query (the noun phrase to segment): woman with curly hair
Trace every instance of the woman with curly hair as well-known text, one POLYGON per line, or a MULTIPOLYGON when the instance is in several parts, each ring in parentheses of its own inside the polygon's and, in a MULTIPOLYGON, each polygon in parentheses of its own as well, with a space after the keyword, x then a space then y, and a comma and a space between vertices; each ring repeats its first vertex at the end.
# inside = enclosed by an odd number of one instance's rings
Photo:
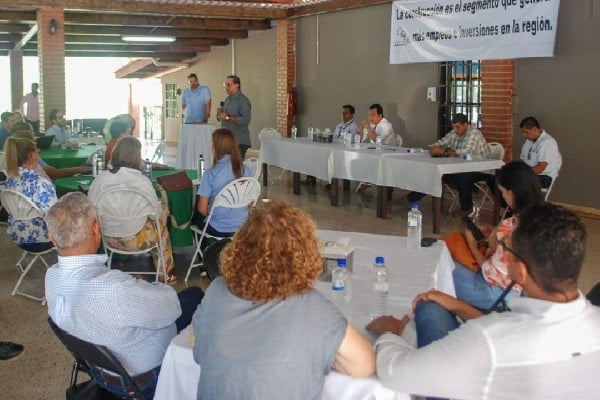
POLYGON ((221 277, 212 282, 193 318, 195 341, 193 352, 195 360, 202 366, 197 398, 206 400, 219 399, 320 399, 325 378, 331 368, 354 377, 365 377, 375 373, 375 360, 372 345, 356 330, 324 295, 312 288, 323 267, 314 223, 305 212, 283 203, 273 202, 256 208, 220 255, 221 277))

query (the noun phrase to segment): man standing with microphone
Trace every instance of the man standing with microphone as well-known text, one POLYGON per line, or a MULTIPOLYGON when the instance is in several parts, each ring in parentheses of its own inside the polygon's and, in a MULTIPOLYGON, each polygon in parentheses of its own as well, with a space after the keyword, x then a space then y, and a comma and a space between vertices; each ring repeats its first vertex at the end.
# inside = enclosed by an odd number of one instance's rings
POLYGON ((221 127, 231 130, 235 135, 241 155, 243 161, 247 151, 251 146, 250 136, 248 127, 251 120, 251 105, 250 101, 241 91, 241 82, 239 77, 235 75, 230 75, 226 77, 225 85, 225 90, 228 96, 220 105, 217 111, 217 120, 221 122, 221 127))

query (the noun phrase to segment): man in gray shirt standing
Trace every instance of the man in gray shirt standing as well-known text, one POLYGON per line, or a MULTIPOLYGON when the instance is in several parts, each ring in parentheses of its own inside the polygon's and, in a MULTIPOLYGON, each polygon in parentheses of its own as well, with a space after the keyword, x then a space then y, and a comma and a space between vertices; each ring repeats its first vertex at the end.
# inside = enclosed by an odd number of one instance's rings
POLYGON ((248 127, 251 120, 251 104, 249 100, 241 91, 241 82, 239 77, 235 75, 230 75, 226 77, 225 85, 225 89, 228 96, 218 109, 217 116, 217 120, 221 121, 221 127, 231 130, 235 135, 241 155, 243 160, 247 151, 251 146, 250 136, 248 127))

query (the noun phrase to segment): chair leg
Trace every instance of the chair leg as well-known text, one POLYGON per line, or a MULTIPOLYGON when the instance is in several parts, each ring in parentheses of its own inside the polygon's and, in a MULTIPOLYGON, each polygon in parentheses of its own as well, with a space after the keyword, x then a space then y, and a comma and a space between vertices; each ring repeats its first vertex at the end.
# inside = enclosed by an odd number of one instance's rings
POLYGON ((187 271, 184 281, 187 287, 188 280, 191 272, 193 268, 202 266, 203 264, 203 255, 201 247, 202 241, 198 239, 196 239, 197 245, 193 256, 187 271), (200 262, 196 263, 194 262, 198 259, 200 262))
MULTIPOLYGON (((28 298, 42 302, 42 306, 46 304, 45 296, 39 297, 23 292, 19 290, 21 284, 23 280, 37 260, 42 256, 36 253, 27 266, 23 271, 20 276, 11 294, 13 297, 17 294, 21 295, 28 298)), ((29 253, 25 252, 21 257, 20 261, 29 253)), ((18 267, 22 268, 21 266, 18 267)))

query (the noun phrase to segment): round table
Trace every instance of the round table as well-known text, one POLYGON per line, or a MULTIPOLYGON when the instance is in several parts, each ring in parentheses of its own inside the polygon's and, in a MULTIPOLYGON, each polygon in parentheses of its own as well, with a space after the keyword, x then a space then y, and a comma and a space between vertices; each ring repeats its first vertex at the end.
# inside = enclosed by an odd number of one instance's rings
MULTIPOLYGON (((180 190, 167 192, 167 197, 171 213, 179 224, 183 224, 191 218, 193 211, 193 204, 192 200, 195 196, 193 188, 189 188, 180 190)), ((79 175, 59 178, 53 181, 59 195, 80 190, 87 192, 94 179, 92 175, 79 175)), ((173 227, 169 218, 169 230, 172 246, 175 247, 188 246, 193 244, 193 234, 189 226, 184 229, 178 229, 173 227)), ((152 172, 152 180, 156 189, 156 179, 161 176, 173 174, 183 170, 180 169, 154 169, 152 172)), ((184 170, 191 180, 197 179, 197 170, 184 170)), ((157 195, 161 195, 157 188, 157 195)))
POLYGON ((67 149, 63 149, 59 146, 53 146, 48 149, 42 150, 39 152, 40 158, 49 165, 56 168, 67 168, 80 166, 87 162, 87 161, 93 153, 106 148, 106 146, 93 144, 91 145, 84 145, 75 150, 67 149))

